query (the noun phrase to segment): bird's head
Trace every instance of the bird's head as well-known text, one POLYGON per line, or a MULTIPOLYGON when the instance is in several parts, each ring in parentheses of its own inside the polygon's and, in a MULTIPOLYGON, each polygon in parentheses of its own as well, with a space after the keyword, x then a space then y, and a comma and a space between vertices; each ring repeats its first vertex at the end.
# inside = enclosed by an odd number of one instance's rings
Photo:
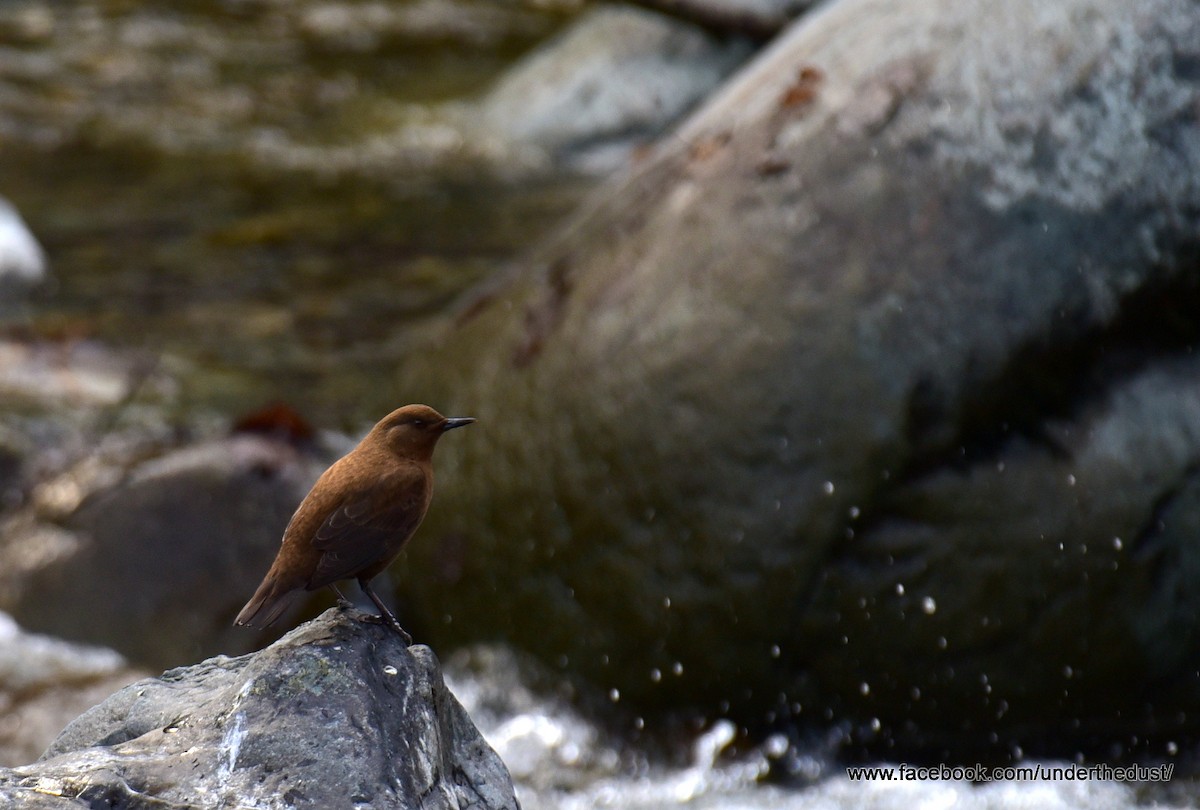
POLYGON ((397 409, 380 421, 372 430, 387 447, 398 456, 429 459, 438 440, 446 431, 473 423, 476 419, 469 417, 446 417, 429 406, 414 404, 397 409))

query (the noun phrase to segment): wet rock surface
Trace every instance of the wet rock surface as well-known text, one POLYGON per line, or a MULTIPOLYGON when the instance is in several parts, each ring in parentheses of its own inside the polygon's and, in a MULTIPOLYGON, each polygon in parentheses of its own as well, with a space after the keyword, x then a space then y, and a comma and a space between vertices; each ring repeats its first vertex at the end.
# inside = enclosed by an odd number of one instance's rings
POLYGON ((1195 611, 1184 582, 1192 565, 1193 473, 1200 456, 1200 371, 1191 355, 1200 293, 1200 128, 1200 15, 1192 2, 1081 0, 1060 4, 841 0, 799 21, 717 94, 641 168, 596 196, 570 226, 531 255, 525 271, 480 296, 404 376, 441 406, 480 417, 479 429, 441 456, 438 498, 410 551, 402 589, 437 642, 501 636, 637 713, 694 708, 752 723, 846 721, 853 744, 885 751, 967 750, 1136 753, 1197 732, 1195 611))
POLYGON ((220 657, 131 685, 72 722, 36 764, 0 772, 0 797, 12 808, 51 806, 48 798, 73 799, 90 807, 105 802, 125 807, 350 807, 517 808, 508 772, 443 683, 439 664, 428 647, 407 648, 383 625, 362 623, 352 614, 332 610, 258 653, 233 659, 220 657))

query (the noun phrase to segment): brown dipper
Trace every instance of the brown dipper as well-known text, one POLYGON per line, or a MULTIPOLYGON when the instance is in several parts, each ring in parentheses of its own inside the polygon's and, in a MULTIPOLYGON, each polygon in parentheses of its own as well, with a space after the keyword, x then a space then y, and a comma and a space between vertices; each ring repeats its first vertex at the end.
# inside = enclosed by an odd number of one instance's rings
POLYGON ((444 432, 473 423, 473 417, 447 418, 428 406, 416 404, 399 408, 377 423, 355 448, 325 471, 299 506, 285 530, 279 552, 260 586, 236 618, 236 624, 264 628, 275 622, 301 590, 310 591, 329 585, 343 604, 347 604, 335 584, 338 580, 356 578, 364 592, 381 611, 380 616, 411 645, 412 639, 368 583, 395 559, 424 518, 431 499, 433 479, 431 459, 435 445, 444 432))

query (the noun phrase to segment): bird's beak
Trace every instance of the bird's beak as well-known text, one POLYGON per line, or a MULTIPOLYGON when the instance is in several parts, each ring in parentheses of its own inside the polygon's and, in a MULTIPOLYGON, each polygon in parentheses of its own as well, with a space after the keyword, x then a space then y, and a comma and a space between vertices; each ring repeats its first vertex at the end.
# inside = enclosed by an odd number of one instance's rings
POLYGON ((471 417, 455 417, 453 418, 448 418, 443 422, 442 427, 443 432, 468 425, 476 421, 476 419, 471 417))

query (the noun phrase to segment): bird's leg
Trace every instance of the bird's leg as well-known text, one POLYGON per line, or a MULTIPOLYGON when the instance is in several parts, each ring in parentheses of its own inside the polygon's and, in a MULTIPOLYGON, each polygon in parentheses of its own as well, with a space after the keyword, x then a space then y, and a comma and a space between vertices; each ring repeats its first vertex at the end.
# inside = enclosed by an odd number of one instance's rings
POLYGON ((413 642, 411 635, 404 630, 393 613, 369 585, 368 579, 359 578, 360 587, 382 613, 378 618, 384 621, 404 639, 406 646, 411 646, 413 642))
POLYGON ((354 604, 344 596, 334 583, 330 583, 328 587, 333 591, 337 599, 337 605, 340 609, 345 610, 353 608, 354 604))

